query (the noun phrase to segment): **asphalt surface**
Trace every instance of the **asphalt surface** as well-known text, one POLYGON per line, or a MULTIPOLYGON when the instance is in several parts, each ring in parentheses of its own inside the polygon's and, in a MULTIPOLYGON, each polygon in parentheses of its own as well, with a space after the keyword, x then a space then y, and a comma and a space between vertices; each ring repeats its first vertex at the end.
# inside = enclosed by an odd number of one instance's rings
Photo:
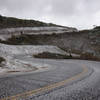
MULTIPOLYGON (((87 61, 79 60, 54 60, 36 59, 20 57, 21 60, 25 59, 24 60, 32 62, 33 60, 38 63, 39 62, 46 64, 50 64, 51 67, 47 70, 38 72, 28 73, 21 74, 19 75, 17 74, 0 77, 0 100, 7 100, 8 98, 7 97, 10 97, 15 96, 13 100, 100 100, 100 62, 87 61), (40 90, 41 92, 34 94, 34 93, 30 95, 26 95, 26 97, 21 97, 21 94, 30 92, 31 91, 48 86, 52 85, 50 84, 55 84, 63 81, 67 79, 67 83, 60 85, 57 87, 55 86, 54 88, 43 91, 40 90), (89 69, 88 70, 87 72, 82 73, 84 69, 85 68, 89 69), (73 78, 71 80, 71 77, 75 77, 73 78), (81 72, 82 74, 80 75, 81 72), (6 99, 3 99, 4 98, 6 99)), ((8 99, 10 100, 12 100, 12 98, 10 98, 8 99)))

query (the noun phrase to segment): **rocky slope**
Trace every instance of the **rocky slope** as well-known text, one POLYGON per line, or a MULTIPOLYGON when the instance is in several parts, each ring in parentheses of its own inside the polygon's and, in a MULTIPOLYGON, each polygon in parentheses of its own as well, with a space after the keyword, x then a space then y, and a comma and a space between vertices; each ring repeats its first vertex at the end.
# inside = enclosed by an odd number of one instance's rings
POLYGON ((48 34, 57 33, 70 32, 77 31, 77 29, 75 28, 62 26, 51 23, 45 23, 40 21, 32 20, 20 19, 11 17, 7 17, 3 16, 0 15, 0 39, 4 39, 3 40, 8 38, 12 36, 10 35, 14 35, 27 34, 48 34))
POLYGON ((51 34, 55 33, 58 34, 66 32, 71 32, 75 31, 76 33, 77 29, 68 27, 62 27, 54 26, 46 27, 48 26, 44 27, 28 27, 14 28, 8 28, 0 29, 0 39, 4 40, 11 37, 12 35, 16 35, 25 34, 31 35, 34 34, 32 35, 43 34, 51 34))
POLYGON ((68 52, 72 52, 76 54, 80 54, 83 58, 85 57, 89 58, 93 57, 94 58, 100 58, 100 27, 97 27, 93 29, 89 30, 78 31, 76 28, 66 27, 56 25, 52 24, 49 25, 49 27, 46 23, 45 26, 41 25, 37 27, 23 27, 17 28, 6 28, 0 29, 0 38, 1 38, 0 42, 5 44, 16 45, 52 45, 57 46, 68 52))
MULTIPOLYGON (((1 41, 1 42, 6 44, 23 45, 27 44, 28 45, 52 45, 57 46, 63 49, 68 52, 72 52, 76 54, 79 54, 83 56, 94 57, 94 58, 97 57, 97 58, 100 57, 100 29, 96 28, 95 28, 91 30, 87 30, 72 32, 62 32, 58 34, 58 33, 47 34, 38 34, 40 33, 36 34, 23 34, 15 36, 13 36, 5 41, 1 41)), ((50 28, 49 30, 48 28, 47 33, 48 33, 48 30, 50 31, 50 28)))

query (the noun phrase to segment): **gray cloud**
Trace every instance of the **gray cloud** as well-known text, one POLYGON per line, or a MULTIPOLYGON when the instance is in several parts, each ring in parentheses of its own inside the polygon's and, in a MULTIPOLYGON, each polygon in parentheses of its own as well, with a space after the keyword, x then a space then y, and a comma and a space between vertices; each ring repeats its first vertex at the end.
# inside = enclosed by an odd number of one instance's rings
POLYGON ((100 4, 100 0, 0 0, 0 13, 7 16, 12 16, 22 18, 29 18, 33 19, 40 20, 48 22, 52 22, 54 23, 63 25, 76 27, 80 29, 86 28, 90 28, 94 25, 100 25, 100 4))

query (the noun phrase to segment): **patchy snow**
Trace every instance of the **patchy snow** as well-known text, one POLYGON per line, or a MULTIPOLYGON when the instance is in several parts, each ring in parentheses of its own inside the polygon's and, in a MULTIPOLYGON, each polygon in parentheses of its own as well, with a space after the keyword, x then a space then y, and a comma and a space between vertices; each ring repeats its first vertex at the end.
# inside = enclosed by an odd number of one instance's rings
POLYGON ((56 53, 61 54, 65 54, 65 52, 59 48, 55 46, 43 45, 35 45, 37 46, 29 45, 10 45, 0 44, 0 52, 2 52, 6 54, 6 53, 9 54, 14 55, 14 54, 18 55, 22 54, 20 55, 31 55, 40 53, 45 52, 56 53))
POLYGON ((26 34, 54 34, 52 33, 58 34, 66 32, 70 32, 77 31, 77 29, 68 27, 22 27, 18 28, 10 28, 0 29, 0 39, 5 40, 10 37, 12 36, 12 34, 16 35, 20 35, 21 33, 26 34))
POLYGON ((72 31, 78 31, 74 28, 64 27, 21 27, 19 28, 10 28, 2 29, 1 28, 0 33, 9 33, 14 32, 18 31, 16 32, 21 31, 60 31, 58 30, 65 31, 69 31, 67 32, 72 31))
POLYGON ((34 62, 34 59, 33 62, 26 61, 22 60, 19 60, 17 56, 21 57, 22 56, 26 56, 24 57, 30 56, 34 56, 32 55, 44 52, 48 52, 53 53, 64 54, 65 56, 66 52, 65 52, 59 48, 55 46, 51 46, 45 45, 46 46, 37 45, 39 46, 27 45, 9 45, 1 44, 0 42, 0 56, 5 58, 6 60, 6 62, 4 67, 0 69, 0 72, 10 71, 14 72, 15 70, 16 72, 23 71, 23 72, 32 71, 38 69, 40 69, 44 67, 44 68, 50 66, 46 64, 38 63, 34 62))

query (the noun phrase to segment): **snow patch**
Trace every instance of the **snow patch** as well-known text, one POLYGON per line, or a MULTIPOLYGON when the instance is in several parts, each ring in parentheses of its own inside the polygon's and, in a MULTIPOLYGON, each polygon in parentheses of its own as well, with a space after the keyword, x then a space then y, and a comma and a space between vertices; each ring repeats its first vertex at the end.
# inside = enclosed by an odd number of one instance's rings
POLYGON ((21 33, 26 34, 32 34, 30 35, 35 34, 33 35, 37 34, 39 35, 40 34, 51 34, 55 33, 56 34, 60 34, 66 32, 70 32, 77 31, 77 29, 68 27, 22 27, 18 28, 10 28, 0 29, 0 38, 1 40, 5 40, 11 37, 13 33, 15 35, 20 35, 21 33))
POLYGON ((0 72, 9 71, 13 71, 11 72, 16 71, 29 71, 37 69, 35 68, 39 69, 43 68, 50 67, 50 65, 42 63, 38 63, 40 62, 36 63, 33 59, 33 62, 26 61, 18 59, 19 56, 19 58, 25 56, 23 57, 27 57, 31 56, 31 57, 35 54, 46 52, 55 53, 61 54, 65 55, 67 53, 65 52, 59 48, 55 46, 51 46, 47 45, 43 46, 39 45, 38 46, 28 45, 9 45, 1 44, 0 42, 0 56, 5 58, 6 60, 5 66, 4 67, 0 69, 1 70, 0 72))

